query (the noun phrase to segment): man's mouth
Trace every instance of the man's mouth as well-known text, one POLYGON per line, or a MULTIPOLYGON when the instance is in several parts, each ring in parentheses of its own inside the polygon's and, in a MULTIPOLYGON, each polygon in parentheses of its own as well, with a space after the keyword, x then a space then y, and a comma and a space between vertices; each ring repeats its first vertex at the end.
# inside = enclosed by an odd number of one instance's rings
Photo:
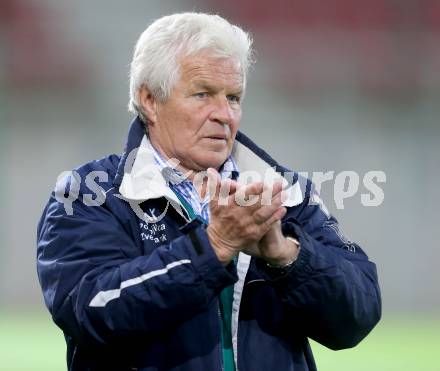
POLYGON ((220 135, 212 135, 206 136, 206 138, 216 140, 222 140, 226 141, 227 140, 227 136, 222 134, 218 134, 220 135))

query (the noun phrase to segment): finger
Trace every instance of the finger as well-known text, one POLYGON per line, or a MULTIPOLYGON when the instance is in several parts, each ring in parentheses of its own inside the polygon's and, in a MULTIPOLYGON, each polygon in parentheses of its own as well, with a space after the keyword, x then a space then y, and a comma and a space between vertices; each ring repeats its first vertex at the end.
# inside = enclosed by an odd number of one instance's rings
POLYGON ((220 191, 221 181, 220 182, 221 179, 219 173, 213 168, 208 168, 207 170, 208 182, 208 189, 210 200, 212 200, 217 199, 220 191))
POLYGON ((260 195, 264 188, 263 182, 253 182, 252 184, 243 185, 237 184, 237 190, 232 196, 233 201, 239 206, 246 207, 252 207, 257 204, 260 199, 260 195))
POLYGON ((230 191, 229 189, 230 194, 232 194, 236 192, 238 188, 238 185, 237 181, 233 180, 230 180, 230 191))
POLYGON ((246 197, 252 196, 255 195, 259 195, 263 192, 264 188, 264 183, 262 182, 254 182, 245 186, 243 192, 246 197))
MULTIPOLYGON (((273 195, 274 195, 280 192, 283 188, 283 183, 279 181, 275 182, 269 182, 263 183, 263 192, 269 192, 273 195)), ((256 183, 251 183, 254 184, 256 183)))
POLYGON ((281 191, 282 193, 283 186, 282 182, 275 182, 273 183, 267 183, 264 185, 264 189, 262 194, 261 203, 263 205, 270 205, 272 202, 273 198, 277 196, 281 191))
POLYGON ((263 223, 271 217, 281 206, 283 201, 282 200, 282 194, 280 191, 268 204, 261 207, 254 212, 253 217, 255 221, 258 225, 263 223))
POLYGON ((288 200, 289 196, 289 192, 285 189, 284 188, 281 192, 281 200, 283 204, 288 200))
POLYGON ((287 212, 287 208, 283 207, 280 207, 274 212, 270 218, 266 220, 262 225, 261 223, 261 227, 267 232, 273 225, 274 224, 279 221, 285 216, 287 212))
POLYGON ((234 194, 237 191, 238 185, 236 181, 228 178, 227 179, 221 180, 220 191, 222 194, 226 194, 226 193, 230 194, 234 194))
POLYGON ((279 193, 283 190, 283 183, 280 181, 276 182, 275 182, 273 186, 273 194, 272 192, 273 196, 274 196, 279 193))
POLYGON ((232 201, 230 196, 234 194, 236 190, 236 182, 230 179, 226 179, 221 181, 220 185, 220 189, 218 193, 218 204, 221 205, 227 205, 231 203, 232 201))

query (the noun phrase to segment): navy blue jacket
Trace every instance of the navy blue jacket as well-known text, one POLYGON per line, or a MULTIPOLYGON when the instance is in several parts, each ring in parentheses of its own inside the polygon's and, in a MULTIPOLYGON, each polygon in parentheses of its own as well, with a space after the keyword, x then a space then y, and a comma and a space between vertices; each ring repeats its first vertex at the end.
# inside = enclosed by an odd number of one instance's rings
MULTIPOLYGON (((232 329, 234 352, 238 371, 265 371, 273 369, 287 371, 316 370, 308 337, 334 350, 356 346, 370 331, 381 317, 381 303, 376 268, 357 244, 350 241, 340 233, 337 222, 327 211, 315 193, 311 182, 291 173, 285 177, 294 189, 288 211, 282 222, 283 233, 298 237, 301 247, 297 261, 289 271, 278 272, 267 267, 264 261, 240 253, 237 265, 224 266, 218 261, 207 237, 203 223, 197 219, 190 221, 185 211, 160 182, 151 182, 150 172, 142 172, 149 157, 137 147, 145 147, 146 138, 143 126, 139 119, 135 119, 131 126, 125 151, 121 157, 114 155, 81 166, 55 188, 43 213, 38 229, 37 269, 46 304, 56 324, 63 330, 67 344, 67 362, 69 370, 129 370, 218 371, 222 369, 221 334, 218 303, 221 290, 235 282, 232 329), (154 217, 162 214, 155 223, 144 216, 154 217)), ((282 173, 288 172, 243 134, 238 132, 234 152, 240 173, 252 164, 261 172, 264 166, 282 173)))

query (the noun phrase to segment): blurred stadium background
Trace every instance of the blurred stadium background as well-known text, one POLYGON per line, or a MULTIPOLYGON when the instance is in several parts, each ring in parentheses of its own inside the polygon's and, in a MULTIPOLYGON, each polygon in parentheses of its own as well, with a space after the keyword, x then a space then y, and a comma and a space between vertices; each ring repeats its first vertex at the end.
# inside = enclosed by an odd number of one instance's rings
POLYGON ((362 182, 358 193, 344 203, 345 209, 338 209, 334 201, 332 181, 323 185, 322 194, 327 206, 339 220, 345 233, 361 244, 378 267, 383 295, 383 320, 367 339, 355 349, 333 352, 314 344, 319 370, 440 370, 440 293, 438 228, 440 137, 440 0, 334 0, 326 1, 306 0, 236 1, 230 0, 182 1, 109 1, 0 0, 0 167, 2 176, 0 202, 0 370, 65 370, 63 338, 45 310, 35 271, 35 230, 41 212, 59 173, 91 159, 122 150, 130 118, 126 108, 128 93, 128 66, 136 38, 150 22, 160 16, 177 11, 205 11, 222 15, 252 32, 255 41, 257 64, 251 73, 241 129, 291 169, 303 171, 355 171, 362 177, 369 170, 383 170, 387 176, 386 183, 380 185, 386 197, 379 207, 366 207, 361 204, 362 182))

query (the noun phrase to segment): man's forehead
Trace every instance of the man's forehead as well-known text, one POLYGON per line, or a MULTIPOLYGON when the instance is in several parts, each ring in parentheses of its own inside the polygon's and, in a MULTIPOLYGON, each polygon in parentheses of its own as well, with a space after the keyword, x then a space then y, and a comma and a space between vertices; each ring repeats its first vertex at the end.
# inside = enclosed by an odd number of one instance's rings
POLYGON ((242 71, 240 63, 237 58, 229 57, 216 57, 210 56, 205 53, 200 55, 195 55, 182 58, 180 62, 181 72, 182 78, 192 85, 209 87, 217 83, 223 83, 240 90, 242 89, 243 81, 242 71))
POLYGON ((220 89, 225 88, 236 94, 242 93, 243 87, 242 81, 241 77, 235 80, 224 79, 218 76, 211 79, 199 79, 196 77, 189 81, 189 87, 199 90, 210 91, 216 91, 220 89))

